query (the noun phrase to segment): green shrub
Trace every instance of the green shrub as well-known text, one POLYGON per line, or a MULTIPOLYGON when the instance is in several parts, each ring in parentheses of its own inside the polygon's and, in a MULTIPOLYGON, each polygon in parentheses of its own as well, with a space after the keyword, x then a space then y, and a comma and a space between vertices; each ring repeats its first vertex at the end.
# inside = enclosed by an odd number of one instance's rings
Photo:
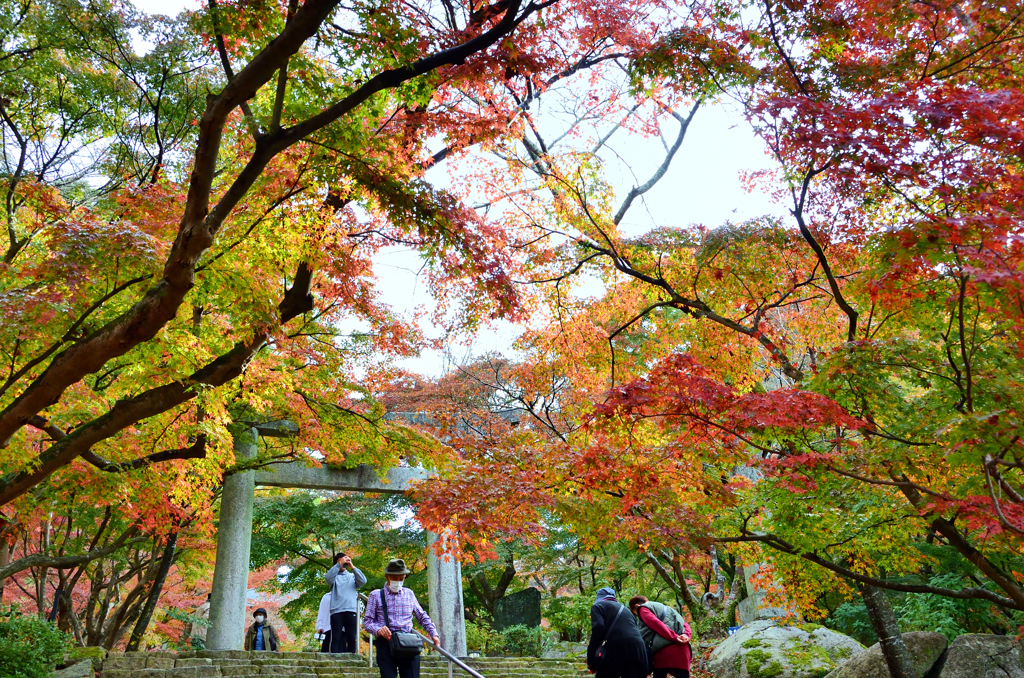
POLYGON ((533 627, 517 624, 506 628, 501 633, 504 640, 505 653, 516 656, 540 656, 543 650, 544 633, 540 627, 533 627))
POLYGON ((852 637, 865 646, 872 646, 878 639, 868 615, 866 607, 858 601, 844 603, 837 608, 828 619, 828 627, 852 637))
POLYGON ((71 647, 68 637, 49 622, 36 616, 25 616, 13 609, 0 612, 0 676, 7 678, 50 678, 55 667, 63 660, 65 652, 71 647))
POLYGON ((505 641, 503 635, 493 630, 489 625, 466 621, 466 634, 467 650, 484 654, 500 652, 504 650, 505 641))
POLYGON ((591 598, 580 595, 558 597, 551 599, 548 604, 545 616, 548 620, 552 628, 558 635, 561 640, 572 642, 581 642, 589 636, 590 630, 590 609, 593 602, 591 598))

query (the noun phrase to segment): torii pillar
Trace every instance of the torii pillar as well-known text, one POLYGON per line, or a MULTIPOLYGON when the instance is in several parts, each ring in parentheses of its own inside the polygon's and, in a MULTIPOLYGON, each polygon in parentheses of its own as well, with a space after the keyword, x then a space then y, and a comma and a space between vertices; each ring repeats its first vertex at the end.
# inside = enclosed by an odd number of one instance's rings
MULTIPOLYGON (((255 471, 243 471, 225 477, 223 486, 215 565, 210 604, 210 623, 206 643, 209 649, 242 649, 246 623, 245 612, 248 586, 255 480, 255 471)), ((259 436, 276 437, 288 437, 295 434, 297 427, 290 422, 272 422, 260 425, 238 424, 232 428, 236 464, 256 457, 259 436)))
MULTIPOLYGON (((412 481, 425 479, 430 474, 418 468, 390 468, 382 481, 373 467, 363 464, 353 469, 312 468, 292 463, 282 463, 264 471, 236 473, 226 478, 222 497, 216 561, 211 602, 210 628, 207 635, 207 648, 213 650, 241 649, 246 622, 245 611, 252 527, 253 495, 256 486, 400 494, 408 490, 412 481)), ((436 555, 433 546, 438 537, 428 531, 428 582, 430 615, 438 629, 443 647, 457 656, 467 655, 460 562, 449 554, 436 555)), ((287 421, 240 430, 234 432, 236 459, 254 458, 259 435, 280 436, 294 435, 295 427, 287 421)))

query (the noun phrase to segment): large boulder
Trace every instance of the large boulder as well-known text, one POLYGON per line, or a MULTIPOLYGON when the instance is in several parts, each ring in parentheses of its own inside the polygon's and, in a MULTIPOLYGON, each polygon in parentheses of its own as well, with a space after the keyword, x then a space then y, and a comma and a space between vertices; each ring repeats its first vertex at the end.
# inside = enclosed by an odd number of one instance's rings
POLYGON ((969 634, 956 637, 950 645, 939 678, 1024 678, 1024 657, 1020 643, 1016 642, 1013 637, 976 634, 969 634))
MULTIPOLYGON (((902 635, 918 675, 925 676, 947 648, 947 640, 942 634, 926 632, 909 632, 902 635)), ((825 678, 891 678, 879 645, 877 643, 831 673, 825 678)))
POLYGON ((743 626, 734 634, 718 645, 710 658, 708 669, 716 678, 820 678, 865 649, 854 639, 815 624, 782 625, 772 620, 759 620, 743 626))

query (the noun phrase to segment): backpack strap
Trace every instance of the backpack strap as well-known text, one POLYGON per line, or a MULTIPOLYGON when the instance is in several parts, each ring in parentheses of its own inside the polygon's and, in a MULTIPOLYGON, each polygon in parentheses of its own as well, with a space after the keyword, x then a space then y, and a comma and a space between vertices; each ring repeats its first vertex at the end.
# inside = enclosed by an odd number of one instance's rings
POLYGON ((612 630, 615 626, 625 607, 620 602, 620 606, 617 613, 613 619, 611 624, 606 631, 606 639, 610 634, 612 630))
POLYGON ((379 589, 384 614, 385 618, 385 626, 391 631, 391 627, 389 617, 388 608, 386 600, 386 593, 384 588, 379 589))

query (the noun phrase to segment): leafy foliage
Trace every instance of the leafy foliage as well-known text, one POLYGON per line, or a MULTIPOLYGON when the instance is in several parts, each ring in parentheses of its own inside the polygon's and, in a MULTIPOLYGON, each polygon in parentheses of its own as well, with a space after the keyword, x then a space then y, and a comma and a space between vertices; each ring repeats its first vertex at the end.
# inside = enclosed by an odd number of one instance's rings
POLYGON ((353 557, 353 564, 365 574, 368 581, 361 592, 365 594, 384 585, 383 569, 391 558, 404 558, 412 573, 405 584, 424 602, 427 598, 425 568, 426 536, 422 530, 407 523, 394 527, 399 517, 410 512, 408 503, 404 498, 385 495, 374 497, 352 494, 293 491, 259 496, 255 502, 251 559, 251 569, 276 572, 281 565, 288 565, 287 575, 269 577, 263 588, 294 598, 280 608, 280 615, 297 638, 312 637, 321 598, 328 590, 324 575, 331 565, 333 553, 344 552, 353 557))
POLYGON ((549 622, 553 630, 558 633, 561 639, 574 642, 583 642, 589 634, 590 622, 590 609, 593 604, 589 597, 581 594, 573 596, 561 596, 550 599, 545 610, 545 617, 549 622))
POLYGON ((466 638, 467 650, 484 654, 499 653, 504 646, 504 640, 501 634, 495 631, 487 624, 482 623, 478 624, 471 621, 466 621, 466 638))
POLYGON ((54 625, 46 620, 33 615, 22 615, 16 610, 8 608, 0 617, 0 673, 11 678, 47 678, 52 675, 54 669, 62 660, 70 644, 68 637, 56 629, 54 625))
MULTIPOLYGON (((774 192, 787 215, 718 226, 667 224, 642 235, 630 231, 624 216, 660 177, 680 147, 667 144, 662 167, 621 195, 610 188, 611 161, 596 155, 608 129, 574 120, 572 143, 538 123, 519 147, 504 149, 493 178, 508 209, 528 215, 536 236, 557 243, 535 263, 530 280, 544 290, 545 320, 522 333, 515 357, 490 356, 438 381, 434 392, 419 401, 472 429, 472 435, 446 437, 458 455, 453 470, 423 489, 424 520, 431 525, 456 523, 467 539, 490 545, 498 537, 543 541, 552 513, 593 545, 625 541, 663 561, 710 556, 711 548, 728 549, 738 563, 762 563, 760 585, 785 584, 787 599, 809 615, 822 614, 818 600, 853 596, 855 583, 1016 611, 1024 610, 1024 581, 1016 564, 1024 531, 1021 425, 1022 225, 1020 218, 1020 16, 992 6, 909 6, 831 0, 809 3, 696 3, 685 21, 631 62, 631 92, 662 104, 646 121, 657 132, 677 130, 680 142, 707 95, 742 101, 747 120, 779 167, 749 180, 774 192), (920 546, 934 543, 964 556, 972 585, 935 575, 941 557, 920 546), (604 285, 597 297, 581 291, 585 275, 604 285)), ((924 621, 918 602, 906 602, 907 617, 924 621)))
POLYGON ((544 632, 541 627, 530 627, 520 624, 507 627, 501 633, 506 654, 513 656, 528 656, 539 657, 543 650, 544 632))
MULTIPOLYGON (((226 473, 288 459, 310 464, 440 464, 448 460, 437 440, 385 415, 380 397, 404 376, 393 362, 429 346, 416 314, 400 315, 381 301, 373 258, 394 245, 414 249, 423 259, 423 278, 438 304, 432 319, 454 333, 500 318, 523 320, 531 302, 514 283, 536 249, 519 222, 473 209, 476 201, 426 180, 426 171, 479 145, 502 144, 521 137, 531 94, 572 77, 585 81, 591 69, 648 43, 666 8, 661 3, 560 0, 542 3, 345 5, 336 1, 211 3, 174 17, 148 16, 119 1, 27 0, 0 7, 0 115, 3 230, 0 271, 0 467, 0 533, 7 544, 29 544, 5 573, 21 573, 42 557, 37 582, 80 577, 56 558, 75 558, 74 568, 101 557, 81 548, 106 528, 92 516, 78 524, 64 550, 28 540, 55 499, 71 497, 87 505, 123 507, 125 525, 166 544, 173 532, 192 553, 214 520, 217 488, 226 473), (254 425, 283 419, 299 425, 293 439, 264 439, 251 463, 234 458, 231 436, 254 425)), ((162 587, 145 584, 124 610, 162 587)), ((121 623, 102 642, 125 643, 121 623)), ((180 629, 172 618, 159 633, 166 639, 180 629)), ((179 590, 174 609, 192 605, 179 590)), ((93 631, 77 629, 79 643, 93 631)))

